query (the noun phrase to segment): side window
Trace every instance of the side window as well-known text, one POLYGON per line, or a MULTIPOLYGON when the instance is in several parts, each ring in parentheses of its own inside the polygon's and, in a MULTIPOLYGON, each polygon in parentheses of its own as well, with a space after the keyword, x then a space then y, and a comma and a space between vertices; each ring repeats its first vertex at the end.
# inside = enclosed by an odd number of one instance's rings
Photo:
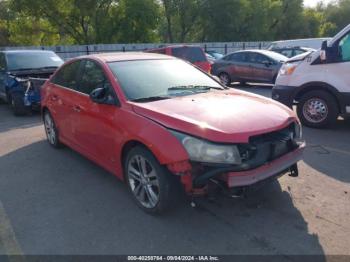
MULTIPOLYGON (((292 49, 283 49, 285 50, 281 50, 280 53, 285 56, 291 58, 289 57, 293 57, 294 56, 293 51, 292 49)), ((296 50, 295 52, 297 52, 296 50)))
POLYGON ((273 62, 270 60, 272 59, 270 59, 264 55, 258 54, 256 54, 256 59, 257 63, 264 64, 273 62))
POLYGON ((348 33, 339 43, 339 49, 340 57, 341 61, 350 61, 350 33, 348 33))
POLYGON ((5 70, 6 68, 6 64, 5 55, 2 53, 0 53, 0 70, 5 70))
POLYGON ((251 63, 260 64, 261 64, 268 61, 268 60, 269 59, 264 56, 260 54, 254 53, 247 53, 247 61, 251 63))
POLYGON ((301 50, 294 50, 294 56, 302 54, 306 52, 307 51, 301 50))
POLYGON ((76 89, 77 81, 77 77, 79 70, 80 65, 80 61, 75 61, 75 62, 67 64, 59 70, 52 81, 55 84, 72 89, 76 89))
POLYGON ((105 87, 106 81, 107 79, 102 69, 99 65, 94 62, 90 60, 86 60, 85 63, 83 70, 81 79, 79 85, 79 91, 86 94, 90 94, 94 89, 99 88, 105 87))
POLYGON ((235 53, 230 56, 229 60, 231 61, 240 62, 244 62, 246 61, 246 57, 245 53, 239 52, 240 53, 235 53))

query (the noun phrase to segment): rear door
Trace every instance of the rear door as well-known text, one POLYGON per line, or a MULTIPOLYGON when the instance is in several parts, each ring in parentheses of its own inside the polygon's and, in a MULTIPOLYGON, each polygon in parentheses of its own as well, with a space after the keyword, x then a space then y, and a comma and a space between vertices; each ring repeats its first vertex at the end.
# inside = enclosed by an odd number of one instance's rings
POLYGON ((6 93, 5 86, 6 76, 6 61, 4 53, 0 52, 0 99, 6 100, 6 93))
POLYGON ((48 88, 47 95, 48 93, 47 101, 51 113, 54 119, 57 126, 59 132, 60 138, 67 142, 71 144, 74 143, 73 138, 73 130, 72 119, 74 111, 75 100, 79 94, 77 91, 77 82, 81 65, 81 61, 80 60, 67 64, 60 69, 47 87, 48 88))
POLYGON ((236 52, 238 53, 234 53, 228 57, 228 68, 224 71, 228 72, 232 80, 238 80, 238 81, 251 79, 250 78, 252 74, 252 68, 247 60, 247 53, 245 52, 236 52))
POLYGON ((95 88, 107 88, 108 90, 107 94, 115 98, 117 97, 102 67, 96 62, 92 60, 86 59, 83 64, 81 73, 81 77, 78 86, 79 95, 74 102, 74 112, 72 116, 72 122, 74 139, 82 151, 102 165, 107 169, 111 169, 116 162, 116 150, 118 147, 121 136, 121 132, 117 124, 120 120, 118 117, 119 107, 114 105, 98 104, 94 102, 90 99, 89 95, 95 88))

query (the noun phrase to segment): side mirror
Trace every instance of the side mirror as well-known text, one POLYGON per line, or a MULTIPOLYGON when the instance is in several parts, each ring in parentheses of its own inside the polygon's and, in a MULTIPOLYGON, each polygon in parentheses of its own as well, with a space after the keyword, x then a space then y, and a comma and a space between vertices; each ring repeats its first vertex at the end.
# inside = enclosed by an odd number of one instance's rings
POLYGON ((264 61, 263 63, 266 67, 270 67, 272 64, 272 62, 270 61, 264 61))
POLYGON ((327 40, 324 40, 322 43, 320 53, 320 58, 322 62, 326 61, 327 59, 327 53, 328 45, 327 40))
POLYGON ((101 88, 97 88, 92 91, 89 96, 91 100, 95 103, 99 104, 114 105, 119 105, 119 103, 116 98, 112 95, 110 93, 108 88, 102 87, 101 88))

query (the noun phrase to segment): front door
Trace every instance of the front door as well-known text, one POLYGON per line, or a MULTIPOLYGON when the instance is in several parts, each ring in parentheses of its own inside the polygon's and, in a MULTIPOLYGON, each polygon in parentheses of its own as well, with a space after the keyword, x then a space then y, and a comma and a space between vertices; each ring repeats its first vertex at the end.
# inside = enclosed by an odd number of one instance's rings
POLYGON ((326 78, 327 82, 332 84, 336 88, 343 94, 344 99, 346 99, 348 113, 350 113, 350 32, 346 33, 341 39, 339 39, 337 50, 338 50, 338 56, 335 60, 328 63, 326 69, 326 78))
POLYGON ((93 102, 88 95, 96 88, 104 88, 108 89, 108 93, 114 92, 102 68, 94 61, 86 59, 83 63, 81 78, 78 85, 79 97, 76 98, 74 106, 75 111, 73 115, 73 134, 75 142, 78 144, 82 151, 106 168, 112 171, 117 162, 116 155, 117 149, 120 145, 121 131, 118 125, 118 120, 120 116, 118 107, 114 105, 100 104, 93 102))
POLYGON ((261 54, 255 53, 250 53, 249 57, 249 61, 252 67, 252 80, 255 80, 259 82, 272 82, 273 76, 273 62, 267 57, 261 54))

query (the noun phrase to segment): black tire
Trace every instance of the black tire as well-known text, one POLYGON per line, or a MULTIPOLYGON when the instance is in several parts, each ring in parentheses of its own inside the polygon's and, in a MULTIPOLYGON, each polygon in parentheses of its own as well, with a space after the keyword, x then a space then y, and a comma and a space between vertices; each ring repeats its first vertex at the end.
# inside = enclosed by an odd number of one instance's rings
POLYGON ((247 84, 248 83, 244 81, 240 81, 240 85, 242 86, 246 86, 247 84))
POLYGON ((136 146, 127 153, 124 164, 125 178, 129 189, 136 203, 141 209, 150 214, 155 215, 163 213, 173 205, 172 193, 175 192, 176 186, 176 181, 173 176, 164 166, 160 165, 158 161, 151 152, 142 146, 136 146), (143 162, 142 158, 146 160, 144 165, 147 172, 140 172, 141 169, 139 163, 143 162), (155 202, 155 198, 149 197, 154 195, 158 196, 155 202), (142 194, 144 198, 144 204, 141 199, 142 194), (154 194, 150 194, 150 187, 154 194), (143 174, 148 172, 151 172, 144 176, 143 174), (149 179, 149 181, 140 181, 142 180, 149 179), (150 171, 152 167, 155 172, 150 171), (140 195, 137 197, 137 190, 140 195), (147 201, 149 206, 145 205, 147 201), (138 190, 137 188, 142 188, 138 190))
POLYGON ((315 90, 307 93, 302 96, 297 106, 297 113, 299 118, 303 125, 313 128, 324 128, 333 125, 336 121, 339 114, 339 110, 337 102, 333 96, 329 92, 319 90, 315 90), (307 108, 312 108, 313 105, 317 113, 307 108))
POLYGON ((31 110, 31 107, 25 106, 24 103, 23 99, 23 95, 19 93, 14 93, 9 96, 10 99, 9 99, 11 107, 15 116, 22 116, 30 114, 31 110))
POLYGON ((43 114, 43 118, 45 131, 48 143, 53 147, 57 149, 62 147, 62 145, 60 141, 59 140, 58 129, 57 131, 56 125, 52 116, 48 110, 45 110, 43 114), (48 122, 51 121, 51 124, 48 122))
POLYGON ((229 86, 230 85, 232 81, 230 77, 227 73, 223 72, 219 74, 220 81, 226 86, 229 86))

